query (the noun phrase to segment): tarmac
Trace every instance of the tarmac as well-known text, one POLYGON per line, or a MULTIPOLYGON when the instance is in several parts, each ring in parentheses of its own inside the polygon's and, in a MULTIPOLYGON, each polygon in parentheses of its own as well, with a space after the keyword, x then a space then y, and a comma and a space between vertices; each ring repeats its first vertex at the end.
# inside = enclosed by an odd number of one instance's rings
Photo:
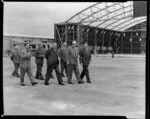
MULTIPOLYGON (((4 115, 97 115, 101 116, 110 115, 114 116, 118 115, 123 116, 127 116, 127 118, 131 118, 144 119, 145 117, 145 55, 115 55, 114 59, 111 58, 111 54, 107 55, 98 55, 92 56, 92 61, 89 67, 92 84, 88 84, 86 81, 86 78, 84 78, 84 84, 77 84, 77 81, 73 73, 73 85, 67 84, 67 77, 63 78, 65 86, 58 85, 57 79, 54 71, 53 70, 54 79, 50 79, 50 86, 44 86, 44 81, 36 80, 39 84, 35 86, 31 86, 30 82, 26 74, 25 79, 26 87, 19 86, 20 79, 15 77, 11 76, 11 74, 14 68, 12 63, 9 58, 3 58, 3 73, 4 107, 4 115)), ((35 58, 32 58, 31 62, 33 75, 35 76, 36 70, 35 58)), ((45 75, 46 69, 46 60, 43 67, 43 75, 45 75)), ((80 73, 82 68, 79 64, 80 73)))

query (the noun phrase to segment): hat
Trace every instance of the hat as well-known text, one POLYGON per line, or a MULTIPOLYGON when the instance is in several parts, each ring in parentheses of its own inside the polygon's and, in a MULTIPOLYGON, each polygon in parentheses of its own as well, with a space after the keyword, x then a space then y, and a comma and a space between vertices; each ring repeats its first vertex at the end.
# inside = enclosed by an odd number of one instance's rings
POLYGON ((15 48, 18 48, 18 45, 16 45, 15 48))
POLYGON ((72 44, 76 44, 78 42, 74 41, 73 40, 72 44))

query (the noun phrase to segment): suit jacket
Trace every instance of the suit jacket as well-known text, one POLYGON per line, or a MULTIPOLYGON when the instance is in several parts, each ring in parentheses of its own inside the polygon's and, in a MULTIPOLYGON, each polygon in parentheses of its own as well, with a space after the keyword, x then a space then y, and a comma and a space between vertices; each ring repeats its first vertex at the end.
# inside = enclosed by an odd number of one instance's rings
POLYGON ((88 65, 89 63, 90 60, 91 62, 91 53, 89 49, 86 51, 84 47, 83 49, 81 49, 79 53, 80 57, 79 60, 80 58, 80 63, 83 63, 83 65, 88 65))
POLYGON ((79 52, 78 54, 78 48, 75 47, 74 49, 71 45, 68 49, 68 58, 69 64, 77 64, 78 62, 78 56, 79 52))
POLYGON ((61 63, 62 62, 67 62, 68 57, 67 59, 67 57, 68 49, 63 47, 59 50, 59 55, 61 63))
POLYGON ((45 51, 42 47, 41 49, 39 48, 35 51, 35 56, 36 58, 35 62, 38 64, 43 64, 44 62, 45 51), (42 54, 43 56, 44 57, 41 56, 42 54))
POLYGON ((45 57, 47 60, 47 65, 59 64, 58 54, 58 50, 54 51, 54 50, 55 49, 52 48, 48 49, 45 55, 45 57))
POLYGON ((25 69, 29 67, 31 67, 30 60, 31 56, 31 52, 29 51, 27 51, 27 49, 23 47, 20 49, 19 55, 20 57, 20 67, 25 69))
POLYGON ((20 60, 19 53, 18 54, 18 49, 14 49, 12 52, 10 57, 13 62, 19 64, 20 60))

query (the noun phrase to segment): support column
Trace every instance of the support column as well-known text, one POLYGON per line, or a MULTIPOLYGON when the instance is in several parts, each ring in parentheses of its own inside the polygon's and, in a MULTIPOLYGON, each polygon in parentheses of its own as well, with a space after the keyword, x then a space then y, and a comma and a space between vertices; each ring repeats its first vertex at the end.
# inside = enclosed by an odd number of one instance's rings
POLYGON ((56 43, 56 24, 54 24, 54 39, 56 43))
POLYGON ((141 51, 140 49, 142 55, 142 38, 140 38, 140 42, 141 48, 140 46, 141 51))
POLYGON ((89 45, 88 33, 87 31, 87 44, 89 45))
POLYGON ((132 26, 131 29, 131 55, 132 53, 132 40, 133 42, 132 35, 133 31, 132 30, 132 26))
POLYGON ((67 23, 65 23, 65 41, 67 44, 68 47, 67 36, 67 23))
POLYGON ((121 53, 123 53, 123 36, 122 34, 121 41, 121 53))
POLYGON ((96 51, 96 31, 95 33, 95 42, 94 45, 95 43, 94 48, 96 51))
POLYGON ((115 52, 117 55, 117 34, 116 37, 115 48, 116 49, 115 52))
POLYGON ((110 35, 110 41, 109 45, 111 46, 111 32, 110 35))
POLYGON ((79 49, 80 45, 80 23, 78 23, 77 30, 77 43, 79 44, 77 44, 79 49))
MULTIPOLYGON (((104 32, 103 35, 102 47, 104 47, 104 32)), ((103 53, 104 55, 104 51, 103 49, 103 53)))
POLYGON ((74 36, 75 36, 74 33, 75 33, 74 30, 74 24, 73 27, 73 41, 75 39, 74 36))

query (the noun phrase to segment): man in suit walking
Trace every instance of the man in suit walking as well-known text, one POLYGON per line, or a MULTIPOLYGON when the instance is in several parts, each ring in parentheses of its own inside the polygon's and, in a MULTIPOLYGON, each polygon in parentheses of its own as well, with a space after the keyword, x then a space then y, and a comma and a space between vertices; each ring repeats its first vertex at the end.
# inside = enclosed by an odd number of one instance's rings
POLYGON ((20 78, 21 82, 20 81, 21 86, 25 86, 24 82, 24 78, 26 72, 27 73, 29 78, 32 85, 33 86, 37 84, 37 82, 35 82, 35 80, 32 74, 31 67, 30 58, 31 60, 31 53, 29 49, 29 43, 25 43, 24 46, 25 47, 20 48, 19 56, 20 58, 20 76, 21 74, 20 78))
MULTIPOLYGON (((51 49, 53 45, 51 43, 50 46, 45 52, 45 53, 50 49, 51 49)), ((52 79, 54 79, 53 72, 50 77, 52 79)), ((45 77, 46 79, 46 75, 45 73, 45 77)), ((48 69, 48 64, 47 67, 48 69)))
POLYGON ((77 43, 78 42, 74 41, 72 43, 72 47, 71 45, 68 49, 68 64, 67 62, 68 66, 68 82, 69 84, 73 84, 72 79, 72 75, 74 69, 74 71, 75 75, 77 79, 78 83, 79 84, 83 83, 83 82, 80 77, 79 69, 78 64, 78 51, 77 46, 76 48, 77 43))
POLYGON ((64 85, 61 75, 59 71, 59 62, 58 55, 57 44, 55 43, 54 42, 52 48, 48 49, 45 55, 45 57, 47 60, 47 70, 46 74, 45 85, 49 85, 49 80, 52 74, 53 69, 55 69, 56 74, 59 86, 60 85, 64 85))
POLYGON ((85 43, 84 44, 83 50, 82 48, 79 53, 80 57, 79 60, 80 58, 80 63, 83 67, 83 70, 80 76, 81 80, 83 79, 86 74, 87 82, 88 83, 92 83, 89 76, 89 72, 88 67, 90 63, 91 59, 91 54, 89 48, 88 50, 88 45, 89 44, 85 43))
POLYGON ((68 51, 66 42, 65 41, 59 51, 59 54, 61 66, 61 74, 63 78, 64 76, 64 72, 63 74, 64 68, 67 76, 68 76, 67 69, 67 53, 68 51))
POLYGON ((20 60, 19 57, 18 50, 19 46, 17 45, 16 44, 12 52, 10 58, 11 58, 11 62, 12 60, 15 68, 12 74, 12 75, 16 77, 20 77, 18 73, 19 65, 20 60))
POLYGON ((36 61, 34 62, 36 62, 37 70, 35 78, 38 79, 44 80, 42 73, 42 67, 44 62, 45 52, 44 48, 43 48, 42 44, 39 44, 38 48, 35 52, 36 61))

